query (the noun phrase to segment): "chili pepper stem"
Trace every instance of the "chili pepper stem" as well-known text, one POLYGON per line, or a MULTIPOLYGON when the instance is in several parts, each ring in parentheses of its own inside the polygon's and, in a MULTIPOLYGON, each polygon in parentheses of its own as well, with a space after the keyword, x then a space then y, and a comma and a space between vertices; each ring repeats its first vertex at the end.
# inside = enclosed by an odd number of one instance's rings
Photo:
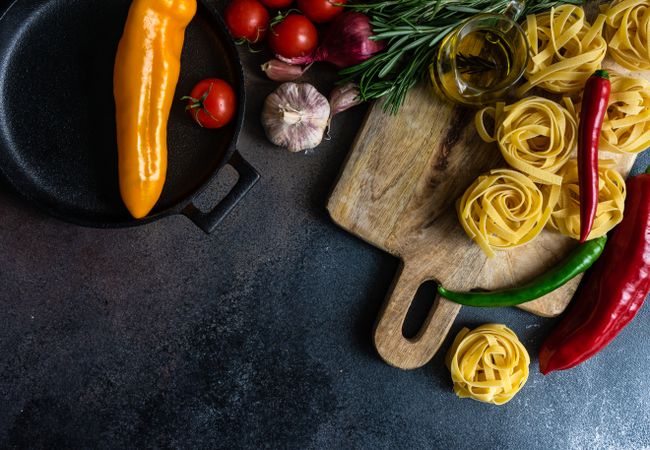
POLYGON ((601 70, 596 70, 593 75, 594 76, 609 80, 610 79, 609 74, 606 70, 600 69, 601 70))

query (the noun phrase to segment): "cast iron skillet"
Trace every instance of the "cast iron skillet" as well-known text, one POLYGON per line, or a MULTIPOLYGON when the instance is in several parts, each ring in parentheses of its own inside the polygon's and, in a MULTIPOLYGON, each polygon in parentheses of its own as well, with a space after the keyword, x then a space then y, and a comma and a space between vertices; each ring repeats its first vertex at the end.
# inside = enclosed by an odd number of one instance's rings
POLYGON ((187 29, 180 76, 170 117, 168 133, 169 164, 167 178, 161 198, 148 218, 136 220, 131 217, 121 201, 118 184, 114 101, 112 87, 114 59, 131 0, 0 0, 0 176, 20 194, 49 213, 61 219, 86 226, 113 227, 139 225, 173 214, 184 214, 209 234, 259 179, 259 175, 234 148, 243 122, 245 100, 243 72, 235 46, 220 17, 208 0, 200 0, 196 16, 187 29), (189 93, 194 84, 206 77, 218 77, 229 81, 237 93, 239 110, 231 125, 219 130, 202 130, 186 115, 181 97, 189 93), (201 211, 192 203, 225 164, 230 164, 239 174, 238 182, 221 202, 206 212, 201 211))

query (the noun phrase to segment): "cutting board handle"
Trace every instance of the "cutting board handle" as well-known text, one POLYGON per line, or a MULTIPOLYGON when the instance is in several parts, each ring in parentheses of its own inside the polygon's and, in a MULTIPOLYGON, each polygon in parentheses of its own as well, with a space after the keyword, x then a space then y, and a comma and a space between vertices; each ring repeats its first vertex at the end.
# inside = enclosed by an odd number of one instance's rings
POLYGON ((414 297, 422 283, 429 278, 421 272, 425 264, 412 264, 404 263, 394 283, 392 290, 380 312, 374 333, 375 346, 382 359, 392 366, 403 369, 414 369, 422 366, 431 360, 443 342, 460 308, 459 305, 437 296, 420 331, 414 338, 405 338, 402 331, 404 322, 414 297))

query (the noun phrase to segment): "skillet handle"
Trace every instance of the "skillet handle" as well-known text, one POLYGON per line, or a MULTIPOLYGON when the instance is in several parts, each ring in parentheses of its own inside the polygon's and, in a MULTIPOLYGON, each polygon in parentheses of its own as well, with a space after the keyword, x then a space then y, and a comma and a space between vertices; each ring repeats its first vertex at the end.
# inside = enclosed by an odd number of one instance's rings
POLYGON ((229 193, 215 206, 210 210, 206 212, 202 212, 192 203, 183 209, 182 214, 191 220, 207 234, 212 233, 216 228, 245 196, 258 181, 260 177, 259 173, 244 159, 238 151, 235 151, 228 162, 239 174, 238 180, 229 193))

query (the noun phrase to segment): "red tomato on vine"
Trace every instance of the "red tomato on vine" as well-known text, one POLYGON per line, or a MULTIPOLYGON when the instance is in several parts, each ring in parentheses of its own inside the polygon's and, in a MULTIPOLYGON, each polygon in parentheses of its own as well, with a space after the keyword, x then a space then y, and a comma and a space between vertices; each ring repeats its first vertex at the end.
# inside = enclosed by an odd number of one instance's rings
POLYGON ((325 23, 332 20, 344 11, 344 7, 339 5, 347 4, 347 0, 297 0, 297 5, 307 18, 316 23, 325 23))
POLYGON ((267 8, 276 9, 286 8, 290 6, 293 2, 293 0, 260 0, 267 8))
POLYGON ((235 39, 243 39, 252 43, 256 43, 265 37, 269 27, 269 15, 267 10, 258 0, 234 0, 225 8, 225 17, 226 23, 230 32, 235 39))
POLYGON ((182 98, 184 100, 189 100, 186 109, 191 116, 201 127, 213 129, 222 127, 228 124, 232 119, 236 110, 236 95, 229 83, 223 80, 215 78, 209 78, 203 80, 196 84, 189 95, 182 98))
POLYGON ((268 38, 270 48, 274 53, 286 58, 290 58, 308 55, 315 50, 318 44, 318 34, 316 29, 312 22, 303 15, 295 14, 289 14, 280 22, 272 26, 268 38))

